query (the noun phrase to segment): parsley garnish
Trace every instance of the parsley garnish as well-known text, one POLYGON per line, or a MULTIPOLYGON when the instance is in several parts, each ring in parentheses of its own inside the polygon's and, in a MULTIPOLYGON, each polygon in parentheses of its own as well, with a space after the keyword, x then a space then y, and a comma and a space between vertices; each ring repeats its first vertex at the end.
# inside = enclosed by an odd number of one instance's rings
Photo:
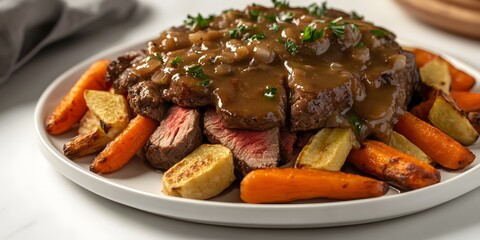
POLYGON ((279 29, 279 25, 276 23, 274 23, 270 25, 269 30, 274 31, 272 32, 277 32, 279 29))
POLYGON ((255 34, 248 37, 248 40, 253 41, 258 41, 262 39, 265 39, 266 38, 266 34, 264 33, 258 33, 260 34, 255 34))
POLYGON ((277 20, 280 21, 284 22, 289 21, 291 21, 294 17, 293 13, 291 12, 280 12, 278 16, 277 15, 277 20))
POLYGON ((201 70, 201 65, 199 64, 191 67, 186 68, 188 69, 185 71, 193 77, 202 79, 202 81, 198 83, 198 85, 204 87, 208 86, 211 82, 211 78, 210 80, 204 73, 202 68, 201 70))
POLYGON ((180 56, 176 56, 172 61, 171 64, 172 66, 177 67, 179 63, 184 62, 184 61, 180 56))
POLYGON ((303 33, 302 42, 311 42, 323 37, 324 33, 324 29, 318 30, 316 29, 316 25, 315 23, 311 23, 304 29, 303 33))
POLYGON ((339 20, 340 21, 344 18, 340 17, 330 22, 327 27, 328 27, 328 29, 332 30, 334 34, 338 36, 339 37, 343 37, 345 33, 345 24, 339 24, 339 20))
POLYGON ((361 124, 360 119, 354 114, 352 113, 348 115, 348 120, 350 121, 354 128, 355 132, 359 135, 360 135, 362 127, 362 122, 361 124))
POLYGON ((205 18, 200 14, 199 13, 196 17, 190 16, 192 15, 187 15, 187 19, 185 21, 184 19, 184 24, 192 31, 194 31, 198 29, 203 29, 208 27, 210 22, 215 18, 213 17, 215 16, 211 15, 207 18, 205 18))
POLYGON ((147 61, 155 60, 159 60, 159 61, 163 62, 163 60, 161 54, 157 52, 156 52, 152 54, 147 57, 147 61))
POLYGON ((271 21, 276 21, 276 16, 274 15, 264 15, 263 17, 268 20, 271 21))
POLYGON ((249 14, 250 18, 255 19, 255 20, 259 18, 257 17, 259 17, 261 12, 259 11, 261 10, 255 9, 251 9, 253 10, 249 10, 249 14))
POLYGON ((268 99, 272 99, 276 96, 278 92, 277 88, 273 87, 271 87, 267 86, 264 92, 264 96, 268 99))
POLYGON ((323 2, 321 6, 319 6, 315 3, 312 4, 307 7, 307 9, 310 14, 311 15, 319 17, 322 17, 326 15, 328 9, 327 8, 327 3, 325 2, 323 2))
POLYGON ((272 0, 272 4, 273 3, 275 7, 283 8, 285 7, 289 7, 289 1, 287 0, 272 0))
POLYGON ((364 17, 358 14, 354 11, 352 11, 350 15, 350 18, 354 20, 363 20, 364 18, 364 17))
POLYGON ((290 39, 289 39, 286 41, 285 41, 282 39, 278 39, 278 43, 279 42, 285 45, 286 50, 291 54, 293 55, 297 55, 295 54, 298 53, 298 45, 290 39))
POLYGON ((363 41, 359 41, 355 46, 357 48, 361 48, 365 46, 365 43, 363 41))
POLYGON ((249 29, 244 25, 243 24, 235 28, 228 31, 227 34, 228 34, 230 38, 236 38, 243 32, 249 29))
POLYGON ((380 29, 375 29, 370 31, 374 36, 378 37, 382 37, 386 36, 386 32, 384 30, 380 29))

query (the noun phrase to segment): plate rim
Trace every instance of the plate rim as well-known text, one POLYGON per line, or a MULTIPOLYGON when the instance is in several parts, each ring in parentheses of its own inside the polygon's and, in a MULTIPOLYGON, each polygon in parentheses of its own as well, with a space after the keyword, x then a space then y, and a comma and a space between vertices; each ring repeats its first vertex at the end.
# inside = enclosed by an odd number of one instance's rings
MULTIPOLYGON (((55 137, 48 134, 43 126, 44 120, 44 109, 50 95, 72 75, 86 68, 96 59, 104 58, 109 55, 118 54, 144 46, 146 42, 154 36, 143 39, 125 43, 108 49, 92 56, 71 67, 55 79, 43 92, 36 105, 34 115, 36 135, 41 152, 54 168, 67 178, 84 188, 100 196, 127 206, 160 215, 173 218, 216 225, 262 228, 300 228, 323 227, 350 225, 384 220, 411 214, 431 208, 460 196, 474 189, 480 185, 474 181, 466 181, 471 178, 480 177, 480 163, 449 179, 428 187, 404 193, 384 196, 376 198, 318 203, 284 204, 257 204, 216 202, 210 201, 186 199, 148 193, 110 181, 106 177, 85 171, 79 165, 65 157, 53 144, 49 139, 55 137), (387 207, 391 204, 400 204, 405 201, 414 200, 420 198, 420 204, 414 207, 405 206, 393 209, 387 207), (364 215, 356 216, 352 212, 368 212, 363 209, 373 206, 382 209, 389 209, 388 214, 383 211, 370 211, 368 216, 364 215), (242 216, 230 217, 226 219, 222 215, 222 211, 241 213, 242 216), (457 188, 450 189, 448 194, 438 194, 438 192, 455 184, 457 188), (329 216, 329 220, 313 215, 318 211, 329 216), (259 212, 271 215, 266 217, 259 216, 259 212), (433 195, 439 195, 432 200, 433 195), (289 216, 289 218, 282 218, 282 216, 289 216), (291 214, 297 215, 292 218, 291 214)), ((474 75, 478 80, 480 72, 464 62, 435 49, 435 52, 465 71, 474 75)), ((430 48, 409 41, 408 44, 430 50, 430 48)), ((403 45, 404 41, 398 40, 403 45)))

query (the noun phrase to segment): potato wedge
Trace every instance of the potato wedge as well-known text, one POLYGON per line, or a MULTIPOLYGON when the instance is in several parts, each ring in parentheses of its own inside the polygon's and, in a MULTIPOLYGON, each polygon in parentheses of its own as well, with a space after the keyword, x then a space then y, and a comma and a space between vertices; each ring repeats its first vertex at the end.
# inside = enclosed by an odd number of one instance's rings
POLYGON ((304 146, 299 155, 295 164, 295 168, 309 168, 333 171, 339 171, 343 165, 349 153, 353 146, 355 140, 355 136, 353 130, 349 128, 324 128, 311 138, 305 147, 304 146))
POLYGON ((450 87, 452 82, 451 77, 449 73, 448 65, 446 62, 439 59, 433 59, 420 68, 420 74, 422 82, 429 86, 442 91, 448 94, 450 93, 450 87))
POLYGON ((106 135, 102 128, 98 125, 97 129, 95 129, 89 132, 81 134, 75 137, 66 143, 64 145, 63 150, 66 157, 70 159, 74 159, 95 153, 99 152, 113 139, 106 135))
POLYGON ((233 155, 230 149, 218 144, 203 144, 187 156, 164 173, 162 180, 163 184, 163 192, 167 195, 195 199, 208 199, 217 195, 229 186, 235 180, 234 171, 233 155))
POLYGON ((129 121, 129 117, 128 104, 125 98, 121 95, 117 94, 113 94, 109 92, 105 91, 87 90, 83 93, 89 110, 98 118, 100 119, 100 125, 104 131, 109 137, 113 139, 117 135, 126 127, 129 121))
POLYGON ((100 125, 100 119, 93 114, 92 111, 88 110, 85 114, 80 121, 80 125, 78 130, 78 134, 80 135, 89 133, 97 129, 100 125))
POLYGON ((438 95, 435 99, 434 103, 429 113, 428 117, 430 122, 436 127, 454 139, 458 142, 465 146, 471 145, 475 143, 479 136, 478 132, 475 129, 470 122, 466 117, 463 112, 458 109, 447 97, 442 95, 438 95))
POLYGON ((402 135, 397 132, 393 131, 389 142, 388 145, 393 148, 401 152, 414 157, 420 160, 429 164, 432 164, 432 159, 426 155, 423 151, 407 139, 402 135))

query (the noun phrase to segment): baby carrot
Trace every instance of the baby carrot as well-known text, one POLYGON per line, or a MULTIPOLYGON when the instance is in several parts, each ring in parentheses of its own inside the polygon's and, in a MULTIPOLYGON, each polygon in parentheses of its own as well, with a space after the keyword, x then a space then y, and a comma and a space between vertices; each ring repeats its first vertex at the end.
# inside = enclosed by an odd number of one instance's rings
POLYGON ((341 172, 333 172, 315 169, 279 168, 268 168, 251 171, 243 180, 240 185, 240 195, 242 200, 249 203, 281 203, 304 199, 321 198, 338 199, 343 200, 376 197, 383 195, 388 191, 389 187, 385 182, 358 175, 341 172))
POLYGON ((403 153, 379 141, 366 140, 362 143, 362 147, 358 149, 352 149, 347 159, 347 161, 351 163, 359 169, 367 173, 378 177, 403 190, 409 190, 422 188, 439 182, 440 180, 440 175, 439 171, 427 163, 417 159, 409 155, 403 153))
POLYGON ((468 149, 447 135, 437 128, 419 119, 407 111, 403 116, 400 117, 394 128, 398 132, 404 136, 428 155, 435 162, 448 169, 456 170, 464 168, 474 161, 475 155, 468 149))
POLYGON ((107 67, 110 61, 106 60, 99 60, 91 65, 89 69, 85 72, 70 90, 60 103, 48 117, 45 124, 47 132, 53 135, 57 135, 65 132, 72 128, 82 117, 87 112, 87 108, 83 93, 86 89, 103 90, 107 89, 104 79, 107 67))
POLYGON ((480 93, 475 92, 455 91, 451 91, 450 95, 454 100, 458 107, 462 110, 466 112, 473 112, 480 111, 480 93))
POLYGON ((104 150, 97 155, 90 167, 91 172, 106 174, 104 173, 111 173, 119 169, 129 162, 132 157, 144 146, 153 132, 154 132, 158 125, 156 121, 150 118, 138 114, 134 119, 132 119, 124 130, 111 142, 106 146, 104 150))

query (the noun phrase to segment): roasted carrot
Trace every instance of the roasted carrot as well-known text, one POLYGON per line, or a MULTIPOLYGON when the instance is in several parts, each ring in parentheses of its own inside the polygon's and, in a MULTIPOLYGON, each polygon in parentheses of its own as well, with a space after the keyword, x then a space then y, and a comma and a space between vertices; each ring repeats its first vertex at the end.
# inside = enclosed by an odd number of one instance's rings
POLYGON ((85 89, 104 90, 108 89, 104 80, 107 67, 110 61, 106 60, 99 60, 90 66, 90 68, 86 71, 69 91, 60 103, 48 117, 45 124, 47 132, 53 135, 57 135, 65 132, 72 128, 82 117, 86 113, 87 109, 86 103, 83 96, 85 89))
POLYGON ((106 174, 104 173, 111 173, 119 169, 129 162, 132 157, 145 145, 151 135, 159 124, 153 119, 138 114, 134 119, 132 119, 124 130, 111 142, 106 146, 104 150, 97 155, 90 167, 91 172, 106 174))
POLYGON ((455 170, 464 168, 473 162, 476 156, 467 148, 463 146, 437 128, 419 119, 412 114, 408 112, 401 116, 394 128, 395 130, 404 136, 428 155, 432 160, 445 168, 455 170))
POLYGON ((421 67, 432 60, 437 58, 447 63, 449 71, 452 81, 451 86, 451 90, 456 91, 468 91, 474 86, 475 82, 475 78, 460 70, 447 61, 441 57, 435 54, 423 49, 415 48, 414 47, 413 52, 416 56, 416 63, 418 67, 421 67))
POLYGON ((315 169, 277 168, 269 168, 251 171, 242 181, 240 185, 240 196, 243 201, 250 203, 281 203, 304 199, 321 198, 338 199, 343 200, 376 197, 383 195, 389 190, 387 183, 370 178, 358 175, 341 172, 333 172, 315 169))
POLYGON ((473 112, 480 111, 480 93, 475 92, 455 91, 451 91, 450 95, 454 100, 458 107, 462 110, 466 112, 473 112))
POLYGON ((434 103, 435 98, 430 98, 425 101, 424 101, 413 107, 410 111, 411 113, 420 119, 424 121, 428 121, 428 117, 430 110, 432 107, 434 103))
POLYGON ((440 175, 439 171, 427 163, 417 159, 409 155, 403 153, 379 141, 365 140, 362 144, 361 148, 357 149, 352 149, 347 159, 347 161, 351 163, 359 169, 366 173, 373 175, 403 190, 409 190, 422 188, 440 182, 440 175))

